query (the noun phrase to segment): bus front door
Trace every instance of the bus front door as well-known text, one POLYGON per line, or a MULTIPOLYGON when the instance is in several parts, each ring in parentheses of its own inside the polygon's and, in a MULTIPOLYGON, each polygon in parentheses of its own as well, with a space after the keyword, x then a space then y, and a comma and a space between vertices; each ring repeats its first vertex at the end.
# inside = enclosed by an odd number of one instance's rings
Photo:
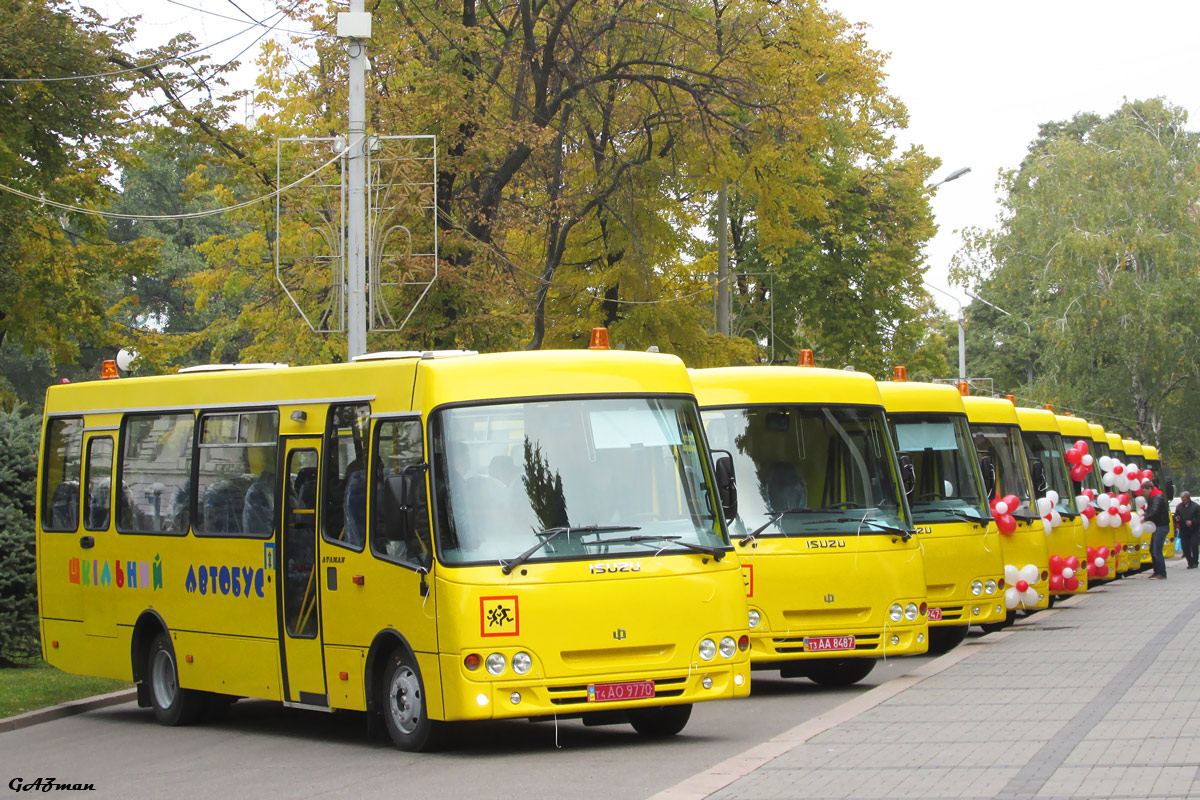
POLYGON ((277 562, 278 584, 281 595, 281 655, 285 703, 328 708, 328 702, 323 659, 322 629, 318 571, 319 551, 317 491, 321 438, 289 439, 285 449, 286 469, 284 473, 280 554, 277 562))

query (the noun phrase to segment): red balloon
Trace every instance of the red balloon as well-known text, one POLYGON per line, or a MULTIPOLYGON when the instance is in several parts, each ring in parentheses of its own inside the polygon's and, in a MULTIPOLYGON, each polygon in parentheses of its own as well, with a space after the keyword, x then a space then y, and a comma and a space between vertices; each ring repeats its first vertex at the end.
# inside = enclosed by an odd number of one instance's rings
POLYGON ((1079 464, 1082 455, 1077 448, 1073 447, 1065 451, 1065 457, 1068 462, 1072 464, 1079 464))
POLYGON ((1081 513, 1089 519, 1092 519, 1096 516, 1097 512, 1094 508, 1090 506, 1085 507, 1081 513))
POLYGON ((1107 577, 1109 573, 1109 567, 1106 565, 1098 570, 1099 577, 1107 577))
POLYGON ((1073 576, 1072 578, 1066 579, 1064 583, 1065 587, 1068 591, 1075 591, 1079 588, 1080 582, 1078 578, 1073 576))
POLYGON ((1082 455, 1088 454, 1089 450, 1089 446, 1087 440, 1077 440, 1073 446, 1078 449, 1082 455))
POLYGON ((997 526, 1000 533, 1010 535, 1016 530, 1016 520, 1014 516, 1006 513, 994 516, 997 526))
MULTIPOLYGON (((1074 556, 1071 556, 1066 559, 1066 567, 1077 572, 1080 563, 1078 557, 1074 556)), ((1089 555, 1090 559, 1094 560, 1095 555, 1089 555)), ((1092 549, 1093 548, 1089 548, 1089 554, 1092 549)))
POLYGON ((1122 522, 1126 523, 1130 522, 1132 516, 1131 512, 1125 511, 1127 512, 1120 513, 1120 517, 1122 522))
POLYGON ((1020 592, 1024 592, 1028 590, 1029 586, 1028 582, 1024 580, 1019 580, 1016 584, 1016 589, 1020 592))
POLYGON ((1090 562, 1094 560, 1098 553, 1097 548, 1089 546, 1086 551, 1087 559, 1090 562))
POLYGON ((1050 556, 1048 564, 1051 574, 1057 574, 1061 572, 1065 565, 1065 560, 1059 555, 1057 554, 1050 556))
POLYGON ((1116 464, 1112 469, 1112 473, 1116 475, 1121 475, 1124 471, 1124 466, 1120 464, 1116 464))
MULTIPOLYGON (((1119 554, 1122 550, 1122 546, 1120 543, 1116 543, 1113 548, 1111 552, 1115 554, 1119 554)), ((1104 550, 1107 549, 1102 547, 1099 553, 1100 557, 1106 560, 1108 559, 1103 553, 1104 550)))
POLYGON ((1117 498, 1119 505, 1130 505, 1130 496, 1125 493, 1121 493, 1117 498))
POLYGON ((1076 465, 1071 467, 1070 474, 1071 479, 1076 482, 1081 482, 1087 477, 1087 470, 1081 465, 1076 465))
POLYGON ((1020 506, 1021 502, 1017 496, 1009 494, 1005 496, 1003 499, 1008 506, 1010 512, 1020 506))
POLYGON ((1089 578, 1093 578, 1098 577, 1098 571, 1093 565, 1089 565, 1087 569, 1087 574, 1089 578))
POLYGON ((1147 480, 1154 480, 1154 475, 1153 471, 1148 469, 1142 473, 1143 478, 1147 480))
MULTIPOLYGON (((1063 590, 1065 582, 1064 578, 1060 575, 1052 575, 1049 579, 1048 584, 1050 591, 1059 591, 1063 590)), ((1019 587, 1022 582, 1018 582, 1018 589, 1019 587)))

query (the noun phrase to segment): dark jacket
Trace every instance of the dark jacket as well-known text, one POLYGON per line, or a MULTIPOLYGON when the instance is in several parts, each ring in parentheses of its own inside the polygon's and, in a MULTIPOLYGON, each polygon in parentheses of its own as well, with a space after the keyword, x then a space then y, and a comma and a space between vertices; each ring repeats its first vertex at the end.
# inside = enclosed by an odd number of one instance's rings
POLYGON ((1176 524, 1176 533, 1180 535, 1200 533, 1200 503, 1191 501, 1186 504, 1182 502, 1177 505, 1174 515, 1176 524))
POLYGON ((1159 493, 1152 496, 1147 504, 1146 515, 1146 519, 1152 522, 1159 528, 1165 530, 1169 524, 1170 520, 1170 513, 1165 494, 1159 493))

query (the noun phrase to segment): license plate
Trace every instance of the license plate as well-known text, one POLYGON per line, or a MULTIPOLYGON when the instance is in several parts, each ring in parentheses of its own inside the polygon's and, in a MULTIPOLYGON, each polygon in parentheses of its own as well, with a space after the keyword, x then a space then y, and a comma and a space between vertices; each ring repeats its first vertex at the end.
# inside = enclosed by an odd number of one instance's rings
POLYGON ((653 681, 636 681, 632 682, 588 685, 588 702, 601 702, 635 700, 653 698, 655 694, 655 686, 653 681))
POLYGON ((930 607, 928 610, 928 621, 938 621, 942 619, 942 609, 938 608, 930 607))
POLYGON ((855 636, 824 636, 822 637, 805 637, 804 642, 805 652, 811 652, 855 650, 855 636))

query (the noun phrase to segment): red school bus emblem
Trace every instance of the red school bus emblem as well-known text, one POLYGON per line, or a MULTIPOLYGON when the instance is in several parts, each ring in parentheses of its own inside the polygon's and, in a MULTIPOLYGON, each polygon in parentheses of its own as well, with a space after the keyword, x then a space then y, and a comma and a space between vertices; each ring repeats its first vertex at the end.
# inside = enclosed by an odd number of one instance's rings
POLYGON ((519 608, 517 596, 494 596, 480 598, 480 615, 481 637, 515 636, 519 635, 519 608))

